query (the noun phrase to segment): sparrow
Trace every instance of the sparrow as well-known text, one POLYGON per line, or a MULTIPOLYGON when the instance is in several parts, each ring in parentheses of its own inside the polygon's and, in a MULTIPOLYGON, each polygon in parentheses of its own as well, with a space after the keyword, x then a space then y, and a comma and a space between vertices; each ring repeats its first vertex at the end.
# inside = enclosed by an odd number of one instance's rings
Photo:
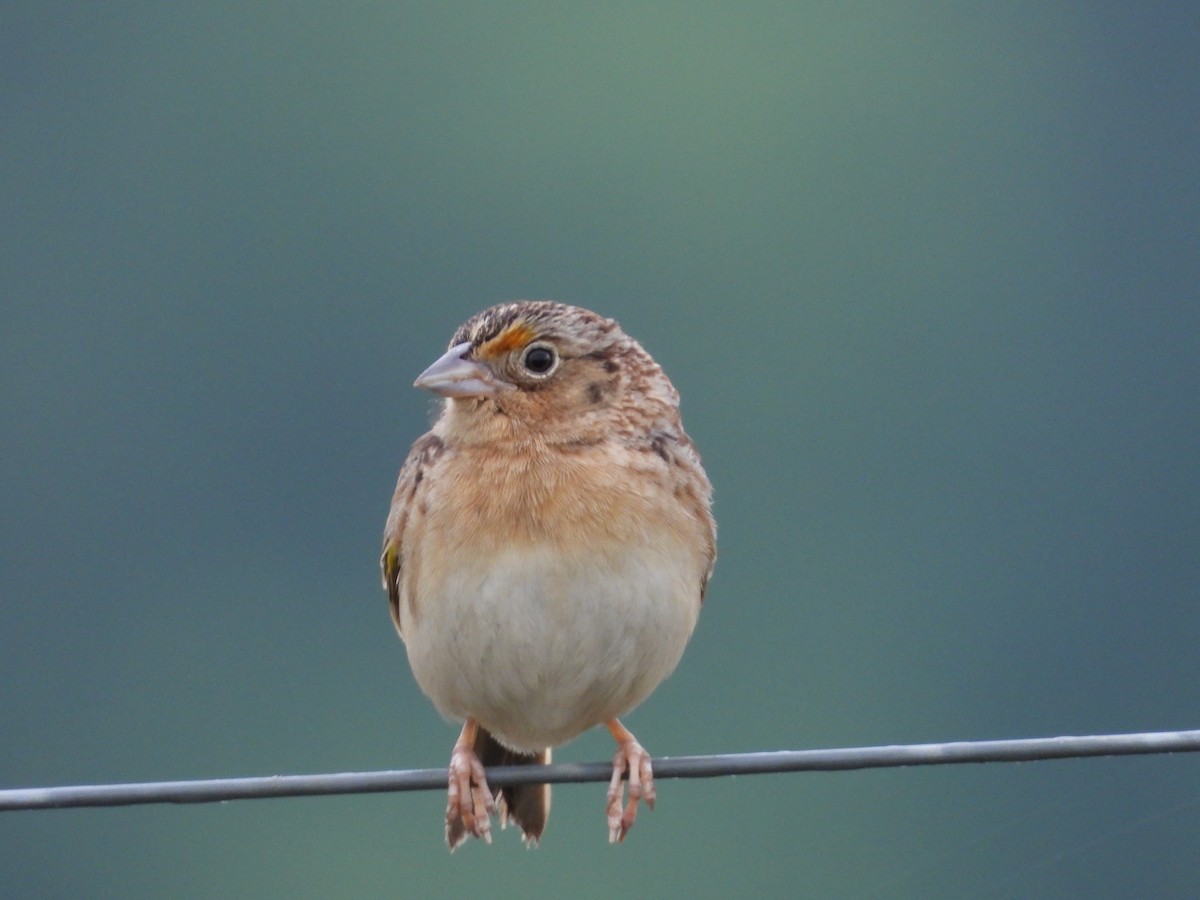
POLYGON ((715 560, 716 527, 711 512, 712 488, 680 418, 678 393, 657 363, 617 322, 582 308, 549 301, 523 301, 492 306, 471 317, 454 332, 447 350, 414 383, 444 398, 433 428, 414 443, 401 469, 385 528, 381 566, 392 619, 403 641, 415 681, 444 717, 465 722, 450 756, 445 836, 451 852, 471 835, 491 843, 491 814, 518 826, 528 847, 541 839, 550 809, 550 785, 522 785, 492 791, 487 782, 488 766, 549 763, 552 749, 601 724, 618 743, 605 804, 610 843, 622 841, 635 821, 640 800, 653 810, 655 795, 651 757, 620 720, 674 670, 694 629, 715 560))

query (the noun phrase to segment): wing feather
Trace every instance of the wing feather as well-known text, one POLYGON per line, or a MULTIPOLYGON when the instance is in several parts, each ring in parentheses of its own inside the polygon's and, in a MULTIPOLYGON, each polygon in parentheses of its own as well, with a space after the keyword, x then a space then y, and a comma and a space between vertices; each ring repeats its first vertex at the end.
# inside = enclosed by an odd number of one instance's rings
POLYGON ((380 562, 384 588, 387 592, 391 616, 398 631, 401 627, 400 609, 405 553, 405 533, 414 512, 420 505, 420 488, 430 468, 434 466, 445 449, 444 442, 431 431, 415 442, 401 468, 384 532, 383 549, 380 562))

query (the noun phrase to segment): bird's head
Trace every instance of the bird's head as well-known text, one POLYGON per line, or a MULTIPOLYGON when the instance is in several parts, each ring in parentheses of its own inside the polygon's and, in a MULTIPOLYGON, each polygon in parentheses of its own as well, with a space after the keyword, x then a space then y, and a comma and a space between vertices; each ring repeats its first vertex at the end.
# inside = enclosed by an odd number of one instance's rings
POLYGON ((549 301, 524 301, 494 306, 477 313, 456 330, 445 353, 418 377, 414 385, 447 398, 445 415, 457 421, 459 429, 475 430, 480 437, 498 428, 532 429, 568 441, 585 441, 604 424, 620 426, 621 416, 663 404, 674 409, 678 398, 662 371, 638 343, 624 334, 617 322, 582 308, 549 301))

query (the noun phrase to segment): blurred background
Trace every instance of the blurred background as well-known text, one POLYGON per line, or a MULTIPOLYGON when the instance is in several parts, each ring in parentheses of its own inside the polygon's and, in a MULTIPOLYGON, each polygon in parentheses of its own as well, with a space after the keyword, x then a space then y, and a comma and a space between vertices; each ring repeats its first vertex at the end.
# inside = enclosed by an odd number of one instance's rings
MULTIPOLYGON (((554 297, 616 316, 670 373, 716 489, 721 556, 698 631, 678 672, 626 722, 656 756, 1200 727, 1200 63, 1200 6, 1175 3, 527 3, 45 4, 15 0, 0 13, 0 778, 2 787, 443 766, 456 733, 414 686, 378 581, 379 540, 398 465, 435 408, 411 383, 468 315, 501 299, 554 297)), ((441 844, 442 796, 434 793, 0 814, 0 881, 9 897, 648 896, 1013 897, 1192 896, 1199 878, 1200 758, 1183 756, 669 782, 624 847, 606 845, 602 784, 561 787, 543 847, 527 853, 511 831, 449 857, 441 844)), ((558 752, 561 760, 608 760, 612 742, 598 731, 558 752)))

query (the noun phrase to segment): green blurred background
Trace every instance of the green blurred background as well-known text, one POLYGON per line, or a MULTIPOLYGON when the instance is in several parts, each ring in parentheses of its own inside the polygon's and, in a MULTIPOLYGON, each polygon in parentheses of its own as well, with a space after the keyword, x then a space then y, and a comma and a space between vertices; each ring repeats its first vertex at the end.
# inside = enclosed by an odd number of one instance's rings
MULTIPOLYGON (((400 3, 6 4, 0 16, 0 784, 12 786, 443 766, 455 734, 414 686, 377 581, 378 540, 398 465, 433 408, 410 384, 469 314, 500 299, 554 297, 614 315, 669 371, 716 488, 722 552, 699 629, 678 672, 627 722, 655 755, 1200 727, 1200 7, 1187 3, 1017 3, 483 4, 400 3)), ((660 783, 660 805, 619 849, 605 845, 602 785, 561 787, 542 849, 526 853, 512 832, 449 857, 441 846, 442 797, 432 793, 0 815, 0 882, 9 897, 652 896, 1009 897, 1192 896, 1200 879, 1200 759, 1185 756, 660 783)), ((608 759, 610 739, 596 732, 559 752, 560 760, 608 759)))

